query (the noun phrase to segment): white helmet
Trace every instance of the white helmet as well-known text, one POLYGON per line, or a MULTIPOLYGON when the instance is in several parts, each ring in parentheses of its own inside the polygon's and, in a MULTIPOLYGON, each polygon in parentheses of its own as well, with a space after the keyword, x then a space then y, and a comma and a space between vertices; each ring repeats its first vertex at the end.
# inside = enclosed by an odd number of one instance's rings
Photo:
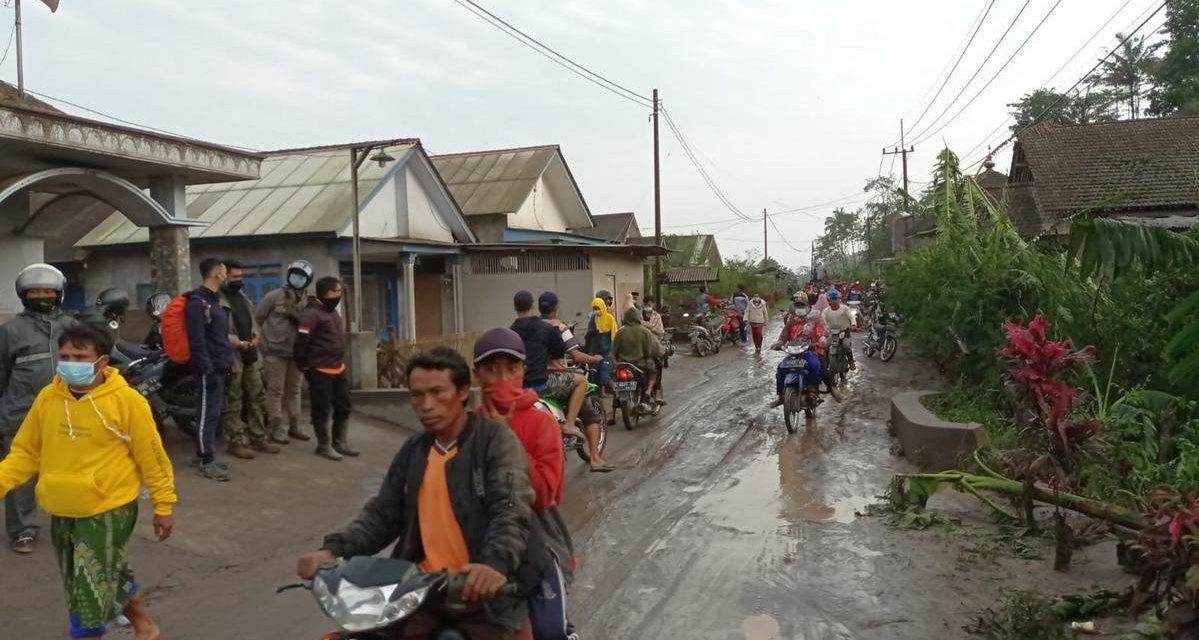
POLYGON ((34 289, 50 289, 58 291, 60 303, 62 298, 66 283, 66 278, 60 270, 50 264, 36 263, 23 268, 18 274, 15 283, 16 292, 20 298, 24 299, 27 292, 34 289))
POLYGON ((289 265, 285 274, 285 281, 297 289, 306 289, 312 282, 314 275, 314 268, 307 260, 299 259, 294 261, 289 265), (290 281, 290 274, 297 273, 302 275, 305 279, 303 286, 298 286, 290 281))

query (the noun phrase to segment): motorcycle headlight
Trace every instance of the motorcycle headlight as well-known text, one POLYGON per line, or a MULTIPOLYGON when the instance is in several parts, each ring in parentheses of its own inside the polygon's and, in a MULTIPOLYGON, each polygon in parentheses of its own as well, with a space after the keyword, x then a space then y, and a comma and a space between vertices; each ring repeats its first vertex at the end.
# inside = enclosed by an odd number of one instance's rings
POLYGON ((391 602, 391 597, 396 589, 396 584, 371 587, 360 587, 345 580, 340 581, 336 595, 330 592, 326 583, 319 579, 313 582, 313 593, 321 607, 329 617, 345 631, 358 632, 377 630, 393 624, 411 615, 423 602, 428 592, 428 586, 409 592, 391 602))

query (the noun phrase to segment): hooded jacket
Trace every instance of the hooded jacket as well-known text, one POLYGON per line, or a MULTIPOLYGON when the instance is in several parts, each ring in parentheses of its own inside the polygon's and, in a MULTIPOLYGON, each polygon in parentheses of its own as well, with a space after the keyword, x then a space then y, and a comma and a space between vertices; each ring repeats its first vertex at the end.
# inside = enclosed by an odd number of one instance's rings
POLYGON ((233 365, 233 349, 229 342, 229 318, 220 304, 221 300, 219 295, 203 285, 188 293, 184 312, 186 328, 190 352, 190 366, 194 372, 206 375, 215 372, 223 373, 233 365))
POLYGON ((617 362, 639 363, 655 356, 655 345, 659 344, 652 334, 642 325, 639 313, 634 309, 630 309, 625 315, 624 319, 625 325, 619 330, 613 343, 613 350, 617 362))
POLYGON ((58 339, 65 329, 74 325, 78 321, 66 315, 60 310, 53 314, 41 314, 26 310, 0 327, 0 434, 11 436, 16 433, 38 393, 52 380, 57 363, 58 339))
POLYGON ((510 427, 523 446, 529 463, 530 481, 535 494, 534 509, 540 511, 561 503, 564 477, 564 457, 560 430, 555 419, 549 414, 537 408, 538 395, 531 390, 522 388, 518 385, 512 387, 501 384, 488 386, 483 392, 500 413, 506 415, 511 411, 510 427))
POLYGON ((170 515, 176 500, 172 466, 164 450, 149 404, 113 367, 106 367, 103 372, 105 381, 81 398, 76 398, 58 375, 39 393, 13 441, 10 454, 0 462, 0 495, 20 486, 35 474, 39 475, 36 492, 39 503, 51 515, 70 518, 87 518, 136 501, 143 483, 149 489, 156 515, 170 515))
POLYGON ((263 354, 271 356, 292 359, 297 332, 299 315, 306 305, 307 296, 305 290, 297 290, 287 286, 266 293, 255 309, 255 319, 261 328, 262 342, 261 347, 263 354))
POLYGON ((748 323, 755 324, 765 324, 768 320, 769 310, 769 306, 761 297, 756 297, 750 300, 745 316, 748 323))
MULTIPOLYGON (((528 464, 521 445, 510 429, 497 423, 472 415, 458 440, 459 453, 446 464, 446 479, 453 511, 467 543, 470 563, 483 563, 516 581, 524 594, 539 586, 543 560, 531 556, 545 550, 540 530, 532 525, 533 492, 530 486, 528 464)), ((424 558, 417 502, 434 436, 426 433, 408 438, 392 461, 377 495, 368 501, 356 519, 342 531, 325 537, 322 547, 343 558, 376 554, 394 543, 391 556, 417 562, 424 558)), ((497 597, 483 604, 490 621, 513 632, 525 620, 527 610, 524 597, 497 597)))

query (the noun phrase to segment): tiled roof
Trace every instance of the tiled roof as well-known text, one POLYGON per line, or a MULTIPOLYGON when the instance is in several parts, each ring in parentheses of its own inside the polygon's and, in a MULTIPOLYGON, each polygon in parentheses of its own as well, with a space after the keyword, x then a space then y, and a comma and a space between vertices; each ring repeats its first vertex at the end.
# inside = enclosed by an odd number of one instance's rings
POLYGON ((1041 123, 1020 134, 1019 140, 1036 188, 1036 197, 1042 211, 1053 212, 1055 219, 1063 213, 1088 209, 1113 211, 1168 207, 1199 208, 1199 117, 1176 117, 1078 125, 1041 123))
POLYGON ((640 233, 636 223, 635 213, 631 212, 593 215, 594 228, 577 229, 573 231, 582 235, 623 243, 628 239, 640 237, 640 233))
POLYGON ((1031 237, 1040 234, 1046 227, 1046 223, 1036 204, 1035 184, 1021 184, 1009 185, 1003 192, 1006 199, 1008 214, 1017 232, 1023 237, 1031 237))

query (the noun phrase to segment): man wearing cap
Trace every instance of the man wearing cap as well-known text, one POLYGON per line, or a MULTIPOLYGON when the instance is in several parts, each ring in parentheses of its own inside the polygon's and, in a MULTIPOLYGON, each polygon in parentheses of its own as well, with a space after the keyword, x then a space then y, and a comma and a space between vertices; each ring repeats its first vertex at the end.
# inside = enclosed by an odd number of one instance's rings
POLYGON ((533 307, 534 299, 530 292, 522 290, 514 295, 514 306, 517 318, 510 327, 524 342, 526 353, 526 371, 524 377, 524 387, 539 392, 544 389, 549 378, 548 365, 550 361, 563 358, 566 354, 566 348, 560 333, 536 315, 533 307))
MULTIPOLYGON (((585 375, 568 370, 564 357, 550 360, 548 366, 548 380, 540 395, 557 399, 569 404, 562 429, 585 439, 589 446, 592 470, 607 471, 612 469, 603 459, 599 449, 600 423, 603 419, 586 400, 588 382, 585 375), (580 433, 576 424, 580 418, 585 430, 580 433)), ((538 310, 542 320, 559 331, 566 350, 566 356, 578 364, 600 365, 604 357, 591 355, 584 351, 568 326, 558 318, 559 298, 553 291, 542 292, 538 299, 538 310)))

